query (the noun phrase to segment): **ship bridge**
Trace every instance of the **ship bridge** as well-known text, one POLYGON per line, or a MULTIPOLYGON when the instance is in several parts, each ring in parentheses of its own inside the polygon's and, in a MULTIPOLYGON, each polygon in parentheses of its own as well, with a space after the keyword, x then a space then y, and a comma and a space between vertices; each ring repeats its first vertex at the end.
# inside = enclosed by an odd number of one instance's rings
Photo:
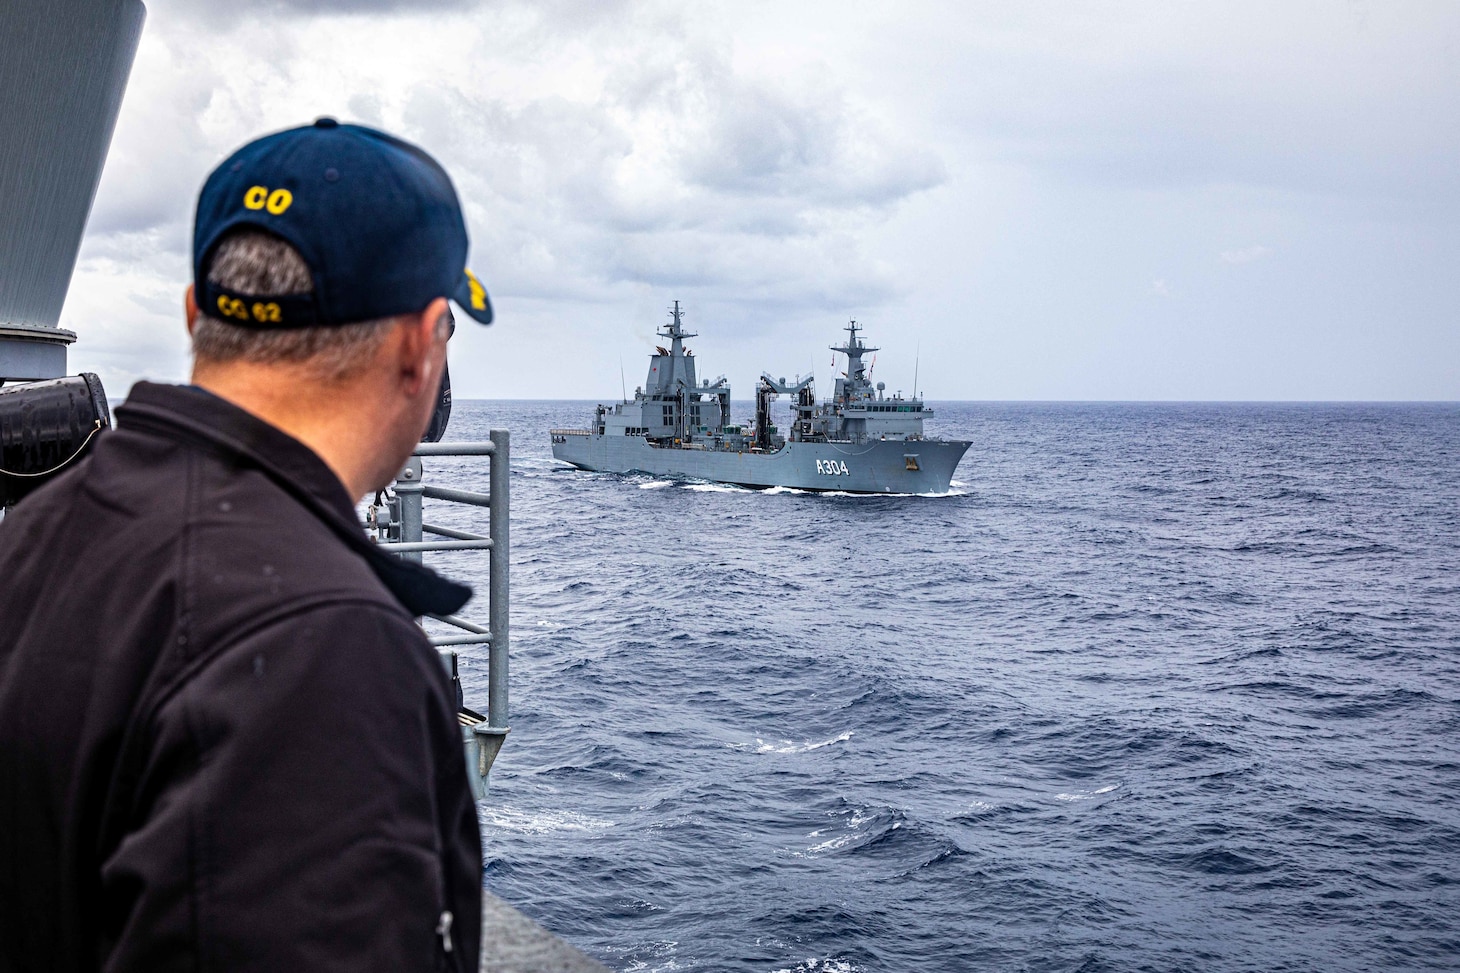
POLYGON ((867 345, 859 336, 862 327, 853 319, 845 328, 849 337, 840 345, 831 346, 831 350, 847 356, 847 370, 836 378, 833 395, 806 423, 806 438, 823 438, 840 441, 897 440, 922 439, 924 420, 932 416, 915 390, 911 398, 904 398, 900 392, 887 396, 884 383, 871 384, 869 365, 863 361, 865 355, 879 351, 877 347, 867 345))
POLYGON ((723 376, 712 382, 697 378, 695 357, 684 341, 697 335, 685 329, 680 304, 676 300, 670 310, 670 321, 656 333, 668 341, 668 347, 658 346, 651 358, 645 385, 636 389, 634 397, 611 406, 598 406, 592 432, 598 435, 644 437, 652 441, 670 443, 688 443, 724 435, 730 420, 730 387, 723 376))

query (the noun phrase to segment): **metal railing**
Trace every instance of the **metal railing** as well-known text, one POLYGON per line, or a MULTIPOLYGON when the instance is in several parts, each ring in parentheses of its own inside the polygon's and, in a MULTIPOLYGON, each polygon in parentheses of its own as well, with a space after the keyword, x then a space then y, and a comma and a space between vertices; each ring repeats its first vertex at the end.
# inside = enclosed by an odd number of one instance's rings
POLYGON ((484 793, 486 776, 508 733, 508 674, 510 559, 510 434, 507 430, 492 429, 487 442, 420 443, 390 489, 382 493, 368 509, 366 520, 381 548, 419 563, 427 552, 485 550, 488 554, 487 626, 453 615, 428 616, 463 633, 430 637, 431 644, 442 650, 444 661, 455 682, 457 675, 457 646, 488 645, 488 703, 485 718, 464 706, 460 715, 469 764, 476 768, 471 780, 478 798, 484 793), (424 484, 422 456, 486 456, 490 461, 487 493, 424 484), (427 498, 485 508, 488 513, 488 536, 424 521, 423 500, 427 498), (426 534, 445 539, 425 540, 426 534))

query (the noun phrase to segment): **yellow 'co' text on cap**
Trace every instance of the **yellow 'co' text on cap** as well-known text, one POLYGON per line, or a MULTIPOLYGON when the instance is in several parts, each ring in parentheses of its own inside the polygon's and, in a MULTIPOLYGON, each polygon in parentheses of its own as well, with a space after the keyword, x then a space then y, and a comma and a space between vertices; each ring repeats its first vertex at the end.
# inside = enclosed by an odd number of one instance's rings
POLYGON ((292 203, 292 194, 289 190, 281 188, 271 191, 265 186, 254 186, 246 191, 243 202, 245 207, 251 210, 265 209, 273 215, 280 215, 286 211, 292 203))

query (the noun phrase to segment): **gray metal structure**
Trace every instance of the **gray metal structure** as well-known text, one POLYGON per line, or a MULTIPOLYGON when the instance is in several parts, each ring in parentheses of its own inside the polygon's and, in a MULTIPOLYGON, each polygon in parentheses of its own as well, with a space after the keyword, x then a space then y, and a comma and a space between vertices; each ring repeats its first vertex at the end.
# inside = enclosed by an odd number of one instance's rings
POLYGON ((463 633, 431 637, 431 643, 441 649, 447 669, 455 678, 458 659, 456 647, 482 645, 488 646, 488 702, 486 716, 464 708, 460 715, 470 779, 477 799, 485 796, 487 775, 509 732, 510 485, 510 432, 496 428, 489 432, 489 442, 453 442, 421 443, 392 486, 367 509, 366 521, 381 548, 418 562, 426 552, 477 550, 488 551, 488 623, 485 627, 457 616, 431 616, 463 633), (424 484, 424 456, 480 456, 489 459, 489 492, 485 493, 424 484), (423 504, 425 498, 486 508, 489 521, 487 536, 425 522, 423 504), (444 539, 425 540, 426 533, 444 539))
POLYGON ((0 66, 0 228, 0 382, 57 378, 67 373, 66 348, 77 336, 57 326, 147 11, 140 0, 3 0, 0 4, 0 36, 4 45, 0 66))
POLYGON ((971 442, 925 437, 922 424, 933 413, 919 396, 885 395, 885 383, 872 384, 862 357, 877 350, 861 341, 856 320, 847 325, 848 340, 830 349, 847 357, 847 369, 836 380, 832 398, 817 404, 811 376, 790 382, 763 373, 756 391, 756 418, 749 426, 733 424, 730 415, 730 388, 725 378, 697 380, 695 358, 683 341, 696 335, 684 330, 679 301, 673 303, 670 322, 658 333, 670 342, 655 349, 645 385, 635 391, 634 399, 597 407, 589 429, 551 429, 553 457, 587 470, 695 478, 759 488, 780 486, 815 491, 897 494, 947 493, 955 468, 971 442), (771 403, 780 393, 794 397, 789 435, 783 435, 772 421, 771 403))
POLYGON ((481 973, 609 973, 608 968, 557 937, 488 891, 483 892, 483 953, 480 969, 481 973))

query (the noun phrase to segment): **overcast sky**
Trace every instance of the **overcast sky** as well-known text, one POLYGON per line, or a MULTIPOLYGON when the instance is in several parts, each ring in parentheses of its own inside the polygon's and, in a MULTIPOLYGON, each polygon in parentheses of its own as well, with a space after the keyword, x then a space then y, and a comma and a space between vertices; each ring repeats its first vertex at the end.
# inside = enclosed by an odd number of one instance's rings
POLYGON ((452 343, 453 382, 461 398, 618 398, 621 362, 633 390, 671 300, 686 306, 702 375, 726 374, 742 399, 763 369, 788 377, 815 369, 821 393, 829 391, 831 344, 854 316, 880 348, 874 378, 911 391, 915 367, 929 399, 1460 399, 1460 68, 1460 3, 1201 3, 672 3, 332 0, 148 0, 148 20, 61 324, 78 332, 71 370, 97 370, 117 397, 136 379, 185 380, 188 362, 181 316, 195 194, 209 170, 250 137, 328 115, 383 127, 427 147, 451 171, 466 208, 474 268, 490 289, 499 323, 484 329, 464 321, 452 343))

